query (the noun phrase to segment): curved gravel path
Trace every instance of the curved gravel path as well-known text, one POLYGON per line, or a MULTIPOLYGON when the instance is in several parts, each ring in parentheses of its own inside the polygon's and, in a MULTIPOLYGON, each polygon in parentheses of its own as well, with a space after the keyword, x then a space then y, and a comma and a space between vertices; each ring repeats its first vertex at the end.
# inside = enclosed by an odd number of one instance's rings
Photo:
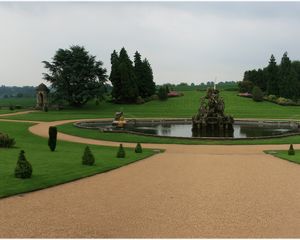
MULTIPOLYGON (((263 149, 287 149, 287 145, 235 146, 216 146, 143 144, 143 146, 154 148, 165 148, 166 152, 112 171, 70 183, 31 193, 0 200, 0 237, 66 237, 70 238, 83 237, 183 237, 300 237, 300 166, 262 153, 263 149)), ((103 145, 119 145, 117 143, 87 139, 59 133, 58 138, 62 140, 103 145)), ((42 122, 29 128, 32 133, 45 137, 49 126, 63 124, 72 121, 42 122)), ((133 146, 126 142, 125 146, 133 146)))

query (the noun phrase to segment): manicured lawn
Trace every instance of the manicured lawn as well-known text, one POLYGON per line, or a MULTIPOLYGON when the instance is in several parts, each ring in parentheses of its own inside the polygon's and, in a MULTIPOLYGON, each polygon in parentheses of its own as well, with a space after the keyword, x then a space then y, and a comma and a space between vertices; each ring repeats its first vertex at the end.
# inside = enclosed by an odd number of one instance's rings
POLYGON ((277 150, 273 151, 264 151, 267 153, 282 159, 290 161, 295 163, 300 164, 300 150, 295 150, 295 155, 288 155, 288 150, 277 150))
POLYGON ((104 133, 97 130, 88 129, 84 129, 76 127, 71 123, 67 124, 58 126, 58 131, 72 135, 88 138, 110 141, 135 142, 147 143, 172 144, 207 144, 212 145, 210 144, 221 145, 240 145, 271 144, 281 144, 300 143, 300 136, 295 136, 279 138, 258 140, 251 140, 247 139, 243 140, 199 140, 173 139, 163 138, 147 136, 141 136, 132 134, 120 133, 104 133))
MULTIPOLYGON (((192 91, 185 91, 183 97, 175 98, 171 98, 163 102, 158 100, 139 105, 133 104, 116 104, 105 102, 103 102, 96 106, 94 101, 92 101, 82 108, 78 109, 67 109, 59 111, 40 112, 10 117, 6 118, 15 119, 21 119, 41 121, 50 121, 68 119, 99 118, 112 118, 116 111, 123 111, 126 117, 130 118, 157 117, 190 117, 196 113, 199 106, 199 99, 206 92, 192 91)), ((225 112, 236 118, 251 118, 274 119, 300 119, 300 107, 296 106, 282 106, 267 102, 255 102, 251 99, 247 98, 238 97, 237 92, 227 91, 223 91, 221 94, 225 101, 225 112)))
POLYGON ((91 150, 95 156, 96 162, 95 166, 83 166, 81 163, 81 157, 86 145, 67 142, 58 141, 57 147, 57 151, 51 152, 47 145, 47 139, 42 138, 29 133, 28 128, 31 124, 27 123, 16 123, 0 122, 0 131, 7 133, 16 140, 17 144, 14 148, 7 149, 1 148, 0 151, 0 198, 16 194, 45 188, 96 174, 120 167, 125 165, 150 156, 155 153, 149 149, 144 149, 143 153, 139 154, 134 153, 134 149, 126 149, 126 159, 121 159, 116 158, 117 148, 113 147, 109 147, 90 145, 91 150), (21 149, 24 149, 27 160, 33 165, 33 174, 31 179, 22 180, 14 177, 14 169, 21 149))

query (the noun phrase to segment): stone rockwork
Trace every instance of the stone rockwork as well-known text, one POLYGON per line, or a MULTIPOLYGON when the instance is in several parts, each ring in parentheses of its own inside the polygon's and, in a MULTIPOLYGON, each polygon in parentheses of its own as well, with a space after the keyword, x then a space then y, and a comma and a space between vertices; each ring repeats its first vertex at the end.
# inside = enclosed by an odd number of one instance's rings
POLYGON ((194 137, 209 136, 214 137, 218 136, 221 137, 233 137, 233 126, 234 120, 232 116, 226 115, 224 114, 225 106, 224 101, 219 95, 219 90, 212 88, 208 88, 206 95, 200 99, 200 106, 197 114, 192 117, 192 131, 194 137))

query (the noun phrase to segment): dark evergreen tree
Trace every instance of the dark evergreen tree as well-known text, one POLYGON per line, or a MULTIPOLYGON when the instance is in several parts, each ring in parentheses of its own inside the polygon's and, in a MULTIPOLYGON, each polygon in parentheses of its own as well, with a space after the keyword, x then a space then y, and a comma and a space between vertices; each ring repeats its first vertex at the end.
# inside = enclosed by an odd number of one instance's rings
POLYGON ((267 73, 267 93, 270 95, 274 95, 279 96, 279 88, 278 81, 279 83, 278 74, 278 67, 276 63, 276 60, 273 54, 272 54, 270 59, 269 64, 266 69, 267 73))
POLYGON ((94 165, 95 161, 95 159, 89 147, 87 145, 84 151, 84 153, 82 157, 82 163, 83 165, 87 165, 91 166, 94 165))
POLYGON ((124 47, 123 47, 120 52, 119 59, 119 65, 118 69, 120 76, 121 88, 120 92, 121 92, 120 97, 122 102, 129 103, 134 103, 139 95, 138 88, 136 82, 135 74, 134 74, 132 62, 129 57, 124 47))
POLYGON ((106 69, 102 67, 103 63, 100 61, 96 61, 95 56, 90 55, 85 49, 84 47, 78 46, 73 46, 68 49, 59 49, 53 58, 52 62, 43 61, 45 67, 49 72, 49 74, 45 73, 43 74, 45 80, 51 82, 52 87, 55 91, 55 97, 61 99, 68 101, 70 105, 80 107, 89 101, 89 100, 101 95, 101 89, 106 79, 106 69))
POLYGON ((49 129, 48 133, 49 133, 48 145, 51 151, 55 151, 57 139, 57 128, 53 126, 50 126, 49 129))
POLYGON ((146 90, 145 97, 149 97, 155 94, 156 88, 156 87, 153 76, 153 72, 150 64, 146 57, 142 62, 144 73, 144 80, 146 88, 145 88, 146 90))
POLYGON ((142 147, 140 143, 137 143, 135 150, 135 153, 142 153, 142 147))
POLYGON ((111 71, 109 79, 111 82, 113 87, 111 93, 116 102, 121 102, 121 97, 122 99, 121 92, 122 87, 121 80, 119 70, 119 56, 115 49, 111 55, 111 71))
POLYGON ((125 151, 122 144, 120 144, 117 154, 117 158, 125 158, 125 154, 126 156, 125 151))
POLYGON ((288 155, 295 155, 295 151, 293 147, 293 143, 292 145, 291 143, 288 151, 288 155))
POLYGON ((25 153, 23 150, 21 150, 19 156, 15 170, 15 177, 17 178, 21 178, 25 179, 26 178, 30 178, 32 174, 32 167, 30 163, 26 160, 25 153))
POLYGON ((299 84, 297 80, 297 74, 295 70, 291 67, 291 62, 287 54, 287 52, 285 52, 281 60, 280 68, 279 73, 279 95, 282 97, 294 99, 298 97, 299 95, 298 91, 299 89, 299 84))
POLYGON ((143 64, 140 53, 137 50, 134 56, 134 71, 136 79, 136 82, 138 87, 139 95, 143 98, 147 97, 147 85, 145 77, 145 73, 143 64))

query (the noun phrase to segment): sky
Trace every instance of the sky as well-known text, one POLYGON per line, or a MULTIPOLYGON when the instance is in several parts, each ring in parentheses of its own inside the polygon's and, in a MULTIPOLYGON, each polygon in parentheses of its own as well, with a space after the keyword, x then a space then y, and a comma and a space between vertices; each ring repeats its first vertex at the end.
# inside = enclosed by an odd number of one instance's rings
POLYGON ((267 66, 271 54, 275 55, 278 63, 286 50, 292 60, 300 60, 300 2, 0 2, 0 85, 15 86, 31 85, 35 86, 43 82, 42 74, 45 70, 41 61, 50 61, 59 48, 68 48, 73 45, 81 45, 99 60, 103 61, 103 65, 110 74, 110 55, 114 49, 118 51, 124 46, 132 60, 136 49, 150 61, 153 70, 156 84, 185 82, 198 84, 202 82, 213 81, 242 81, 244 71, 267 66))

